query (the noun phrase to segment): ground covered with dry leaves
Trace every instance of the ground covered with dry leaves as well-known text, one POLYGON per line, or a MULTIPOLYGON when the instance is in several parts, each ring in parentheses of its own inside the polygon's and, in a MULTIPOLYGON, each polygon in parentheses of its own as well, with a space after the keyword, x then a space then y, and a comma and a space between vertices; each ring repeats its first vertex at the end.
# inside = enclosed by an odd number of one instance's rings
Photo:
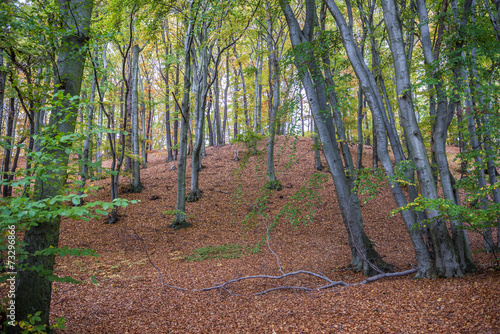
MULTIPOLYGON (((194 227, 177 231, 167 228, 173 218, 164 211, 175 210, 177 170, 170 169, 177 163, 165 163, 166 153, 161 151, 150 153, 148 167, 140 172, 144 189, 141 194, 119 193, 122 198, 141 200, 138 204, 120 210, 120 222, 114 225, 104 225, 104 218, 88 222, 64 220, 61 227, 60 246, 93 248, 101 257, 61 258, 57 260, 56 273, 60 276, 69 275, 84 282, 78 285, 54 283, 51 318, 66 317, 66 333, 334 333, 339 332, 364 333, 500 333, 500 272, 492 268, 493 256, 478 251, 482 248, 481 238, 475 233, 469 233, 478 272, 462 278, 413 280, 411 276, 383 279, 369 284, 350 287, 338 287, 318 292, 305 292, 298 290, 279 290, 257 296, 253 294, 278 286, 297 286, 315 288, 326 283, 302 274, 283 280, 257 279, 231 284, 227 290, 198 291, 235 278, 250 275, 280 275, 277 256, 283 272, 306 270, 323 274, 331 279, 353 283, 362 281, 364 277, 347 269, 350 257, 346 234, 337 204, 332 180, 327 172, 317 172, 313 166, 312 138, 280 137, 277 146, 276 171, 284 190, 272 192, 264 209, 265 219, 261 214, 242 222, 252 211, 255 201, 263 196, 262 188, 266 180, 265 153, 236 162, 233 153, 238 148, 239 157, 244 158, 245 147, 233 145, 207 149, 200 178, 201 200, 195 203, 187 203, 187 219, 194 227), (307 203, 312 203, 315 212, 307 226, 290 224, 291 218, 283 215, 271 232, 268 248, 265 242, 266 229, 288 202, 290 208, 307 209, 307 203), (216 258, 199 261, 186 261, 200 247, 232 245, 239 258, 216 258), (317 191, 321 204, 313 194, 310 200, 293 199, 302 186, 307 186, 314 172, 327 176, 317 191), (264 243, 259 252, 250 251, 263 239, 264 243), (188 290, 183 291, 163 286, 162 278, 166 284, 188 290)), ((365 229, 380 254, 398 271, 411 269, 416 259, 400 216, 390 217, 389 213, 396 205, 386 186, 376 198, 362 204, 365 229)), ((93 199, 110 200, 109 179, 93 182, 101 187, 93 199)), ((371 166, 371 147, 364 146, 365 166, 371 166)), ((125 176, 120 182, 126 185, 131 181, 125 176)), ((189 188, 190 172, 188 168, 187 187, 189 188)), ((301 217, 309 215, 306 209, 301 217)))

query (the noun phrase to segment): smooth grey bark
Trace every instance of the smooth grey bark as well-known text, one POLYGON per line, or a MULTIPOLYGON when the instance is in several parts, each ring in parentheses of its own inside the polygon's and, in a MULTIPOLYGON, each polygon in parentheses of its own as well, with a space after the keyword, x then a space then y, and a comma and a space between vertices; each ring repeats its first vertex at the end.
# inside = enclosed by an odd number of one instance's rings
POLYGON ((185 220, 186 213, 185 212, 186 196, 185 175, 186 171, 188 135, 190 115, 189 109, 192 73, 191 52, 193 41, 194 17, 194 13, 192 13, 194 0, 189 0, 189 14, 184 42, 184 75, 183 96, 181 112, 181 126, 179 142, 179 156, 178 163, 177 186, 176 212, 174 222, 169 226, 174 229, 178 229, 188 227, 192 225, 185 220))
POLYGON ((138 64, 139 60, 139 53, 143 50, 136 43, 132 48, 132 69, 131 92, 131 112, 132 120, 131 118, 132 128, 132 152, 133 156, 132 161, 132 182, 130 186, 130 192, 137 193, 142 192, 143 187, 140 178, 140 153, 139 118, 138 92, 139 80, 139 68, 138 64))
POLYGON ((239 89, 240 91, 238 79, 239 75, 238 71, 234 68, 234 75, 235 73, 234 81, 233 102, 233 138, 236 138, 239 132, 238 120, 239 104, 239 89))
MULTIPOLYGON (((354 269, 362 271, 365 275, 371 275, 381 270, 388 269, 388 265, 382 261, 380 255, 374 250, 373 246, 364 231, 358 195, 351 190, 344 168, 336 137, 335 128, 331 117, 327 117, 327 93, 323 77, 313 56, 309 50, 305 48, 295 56, 295 63, 302 80, 323 147, 323 152, 328 164, 334 183, 339 206, 348 235, 348 239, 352 255, 351 265, 354 269)), ((299 25, 291 8, 285 1, 280 1, 281 8, 286 18, 290 31, 290 38, 294 48, 300 47, 304 43, 310 43, 313 38, 313 27, 316 14, 316 8, 314 0, 306 0, 306 16, 304 28, 300 29, 299 25)))
POLYGON ((228 118, 228 95, 230 83, 230 72, 229 61, 229 57, 226 53, 226 77, 225 82, 226 82, 224 90, 224 109, 223 122, 221 134, 222 134, 220 138, 218 138, 218 146, 223 145, 225 144, 226 130, 228 118))
POLYGON ((245 77, 240 59, 236 50, 236 45, 234 45, 233 52, 236 58, 238 64, 240 77, 241 77, 242 86, 243 94, 243 108, 245 120, 246 130, 250 130, 250 117, 248 107, 246 86, 245 77))
MULTIPOLYGON (((149 133, 146 125, 146 106, 144 96, 141 101, 141 112, 140 110, 142 128, 138 129, 142 132, 139 140, 141 147, 140 152, 141 150, 141 159, 140 163, 142 166, 142 168, 147 168, 147 152, 146 143, 148 138, 147 137, 149 133)), ((140 91, 142 92, 144 91, 143 82, 140 70, 139 68, 139 81, 140 91)), ((148 86, 148 98, 151 103, 151 83, 148 86)), ((148 82, 149 84, 149 77, 148 82)), ((150 111, 151 113, 151 108, 150 111)))
POLYGON ((222 136, 224 136, 224 132, 222 128, 221 118, 220 111, 220 95, 219 78, 219 74, 217 71, 216 76, 214 83, 214 129, 215 133, 214 144, 218 146, 222 144, 222 136))
MULTIPOLYGON (((160 72, 165 84, 165 120, 166 142, 167 156, 166 161, 167 163, 175 160, 172 148, 171 122, 170 111, 170 84, 169 80, 170 68, 170 64, 166 64, 164 72, 161 65, 159 66, 160 72)), ((169 38, 165 31, 168 30, 168 20, 165 20, 165 25, 162 29, 162 40, 165 46, 164 54, 166 59, 170 55, 171 51, 170 52, 171 47, 169 38)), ((179 83, 177 81, 176 85, 179 83)))
MULTIPOLYGON (((434 156, 438 165, 443 193, 446 199, 457 205, 460 204, 458 196, 456 196, 457 189, 455 189, 453 177, 450 171, 446 154, 446 141, 449 126, 453 118, 454 112, 453 103, 448 104, 443 80, 439 71, 437 71, 432 45, 428 23, 429 21, 425 0, 416 0, 418 14, 420 22, 419 26, 420 32, 420 39, 424 55, 425 61, 430 70, 429 74, 435 84, 429 88, 436 90, 437 102, 431 94, 430 111, 435 113, 435 120, 433 132, 434 156)), ((471 272, 475 270, 470 249, 468 237, 461 221, 451 220, 451 224, 453 239, 458 255, 461 268, 463 272, 471 272)))
POLYGON ((271 189, 281 190, 281 187, 276 177, 274 167, 274 151, 275 137, 277 129, 276 119, 280 102, 280 80, 277 50, 273 37, 273 22, 271 16, 269 3, 266 2, 267 43, 269 55, 269 89, 270 93, 269 100, 269 135, 267 153, 268 177, 268 187, 271 189))
MULTIPOLYGON (((176 147, 174 151, 174 160, 177 161, 178 159, 178 154, 179 150, 178 146, 179 126, 179 120, 181 116, 181 107, 177 104, 179 103, 175 103, 175 108, 176 114, 174 122, 174 132, 173 143, 174 147, 176 147)), ((174 96, 177 96, 179 92, 178 89, 179 85, 179 81, 180 67, 177 63, 176 68, 174 96)))
POLYGON ((364 142, 363 141, 363 133, 362 124, 364 116, 363 111, 363 105, 364 103, 363 98, 363 94, 361 86, 359 86, 358 91, 358 101, 357 122, 358 142, 357 157, 357 161, 356 168, 359 170, 363 168, 364 168, 362 162, 364 142))
MULTIPOLYGON (((90 153, 90 148, 92 143, 92 139, 91 130, 92 132, 94 114, 95 104, 94 105, 96 92, 97 78, 94 72, 92 76, 92 81, 90 97, 90 102, 88 108, 87 121, 87 125, 85 137, 83 145, 82 155, 81 164, 82 162, 81 171, 81 188, 85 187, 87 179, 89 178, 89 166, 92 161, 90 153)), ((79 195, 83 194, 82 190, 79 190, 79 195)))
MULTIPOLYGON (((396 88, 401 116, 402 124, 407 134, 408 143, 412 156, 412 160, 417 168, 417 173, 421 190, 423 196, 430 199, 439 199, 436 186, 421 133, 414 112, 411 90, 412 89, 403 42, 401 25, 394 0, 382 0, 382 4, 385 23, 389 37, 391 52, 393 60, 396 77, 396 88)), ((462 270, 453 241, 449 234, 445 223, 440 217, 440 211, 430 209, 426 212, 431 222, 430 229, 433 243, 436 254, 436 266, 438 274, 446 277, 463 276, 464 272, 462 270)))
POLYGON ((201 198, 201 193, 199 187, 199 173, 201 170, 201 158, 204 140, 205 114, 207 96, 209 87, 208 82, 210 56, 213 46, 209 46, 203 45, 206 41, 208 29, 205 23, 198 34, 199 38, 198 42, 201 46, 199 53, 199 60, 193 59, 194 67, 195 93, 194 119, 195 121, 195 138, 192 155, 191 168, 191 185, 190 192, 187 198, 187 202, 194 202, 201 198))
MULTIPOLYGON (((41 256, 32 255, 37 251, 47 249, 51 247, 58 247, 59 236, 60 218, 56 217, 48 220, 39 219, 36 224, 26 231, 24 237, 24 247, 27 257, 20 261, 16 285, 16 319, 26 319, 28 315, 40 312, 40 320, 37 324, 49 325, 49 318, 52 288, 52 282, 44 275, 30 269, 36 267, 52 272, 54 268, 55 255, 41 256)), ((62 19, 64 23, 65 33, 61 38, 61 46, 58 51, 55 79, 55 91, 61 91, 65 96, 79 97, 85 61, 84 47, 87 42, 91 15, 93 5, 92 1, 82 0, 63 1, 59 0, 58 4, 62 19)), ((72 143, 61 143, 62 148, 45 147, 41 150, 46 157, 50 157, 50 161, 45 162, 47 169, 46 179, 39 179, 35 185, 35 200, 47 199, 61 194, 63 188, 67 178, 67 169, 69 158, 69 148, 72 143)), ((55 130, 54 134, 69 134, 74 133, 78 109, 71 105, 69 99, 65 98, 55 103, 56 107, 51 114, 49 125, 55 130)))
MULTIPOLYGON (((96 146, 96 151, 95 160, 97 164, 97 174, 101 176, 102 170, 102 153, 101 149, 103 138, 103 132, 101 131, 103 124, 103 112, 104 114, 103 106, 103 102, 104 96, 107 90, 108 89, 104 89, 99 96, 99 102, 98 123, 98 127, 100 130, 97 135, 96 146)), ((105 43, 103 47, 102 58, 103 64, 103 68, 106 72, 107 66, 107 55, 106 51, 107 47, 107 43, 105 43)), ((103 75, 105 76, 101 80, 101 87, 107 80, 107 75, 103 75)))
MULTIPOLYGON (((378 90, 374 76, 369 70, 356 43, 353 36, 351 18, 349 26, 346 22, 345 19, 334 1, 330 0, 326 0, 327 7, 334 18, 340 31, 346 52, 364 93, 365 98, 369 105, 372 112, 374 139, 377 138, 377 144, 376 151, 381 162, 385 170, 392 194, 398 206, 402 207, 406 206, 408 202, 398 182, 394 182, 395 170, 389 155, 387 137, 388 135, 397 162, 403 160, 402 150, 398 145, 399 141, 397 140, 388 123, 382 96, 378 90)), ((416 217, 413 211, 406 210, 401 212, 405 225, 413 244, 418 264, 418 269, 416 277, 428 277, 434 274, 432 259, 426 245, 421 232, 414 228, 416 221, 416 217)), ((350 10, 349 17, 352 17, 350 10)))
MULTIPOLYGON (((320 152, 321 154, 320 142, 318 136, 318 131, 316 125, 314 124, 314 165, 316 170, 321 171, 324 169, 324 168, 321 161, 321 157, 320 152)), ((314 123, 314 120, 315 119, 310 120, 314 123)))
POLYGON ((263 133, 262 122, 262 88, 261 79, 263 67, 263 57, 260 52, 261 44, 261 40, 260 35, 257 39, 257 43, 256 47, 257 55, 255 60, 256 68, 254 74, 254 83, 255 87, 254 102, 254 127, 253 129, 255 133, 263 133))

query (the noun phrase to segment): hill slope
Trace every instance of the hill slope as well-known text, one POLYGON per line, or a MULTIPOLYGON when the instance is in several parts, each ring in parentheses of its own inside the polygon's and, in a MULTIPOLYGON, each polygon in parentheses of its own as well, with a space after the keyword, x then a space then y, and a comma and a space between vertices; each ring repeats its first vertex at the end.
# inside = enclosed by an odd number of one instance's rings
MULTIPOLYGON (((244 147, 233 145, 208 149, 200 179, 201 201, 187 204, 187 216, 193 227, 177 231, 167 228, 172 218, 161 213, 175 208, 177 170, 171 170, 172 163, 166 164, 164 151, 149 154, 148 168, 140 171, 144 189, 142 194, 121 193, 120 197, 142 200, 137 204, 120 210, 120 222, 114 225, 104 225, 102 220, 89 222, 64 221, 61 228, 60 246, 93 248, 100 254, 99 258, 58 258, 56 272, 59 276, 70 275, 85 282, 79 285, 56 283, 53 294, 52 317, 67 317, 66 333, 302 333, 365 332, 372 333, 397 332, 417 333, 496 332, 500 329, 500 273, 489 269, 490 256, 480 253, 474 255, 479 273, 460 279, 412 280, 410 276, 382 280, 362 286, 333 289, 319 293, 305 293, 294 290, 279 290, 258 297, 250 295, 278 285, 296 285, 316 287, 323 283, 305 276, 298 276, 281 282, 258 279, 232 285, 229 292, 243 296, 230 296, 227 291, 184 292, 164 287, 157 271, 148 260, 146 253, 161 272, 165 283, 190 290, 197 290, 241 276, 260 274, 276 275, 280 273, 274 252, 278 257, 283 271, 308 270, 324 274, 334 280, 359 283, 364 278, 345 268, 351 258, 345 230, 338 210, 332 181, 328 173, 318 173, 328 177, 316 192, 322 201, 313 201, 316 211, 310 223, 293 227, 286 218, 281 219, 272 232, 269 242, 273 252, 264 244, 258 253, 249 252, 265 235, 266 230, 281 209, 289 202, 293 208, 303 206, 307 201, 292 202, 292 197, 314 174, 312 139, 279 137, 277 171, 284 190, 271 193, 264 210, 267 219, 258 214, 252 224, 242 224, 244 217, 250 213, 265 181, 265 156, 252 156, 237 178, 235 171, 241 163, 233 160, 235 148, 243 158, 244 147), (240 257, 233 259, 209 259, 201 262, 184 260, 196 250, 208 246, 223 246, 228 244, 241 245, 240 257), (292 160, 290 168, 284 166, 292 160)), ((384 187, 376 199, 369 200, 362 208, 366 232, 375 243, 380 254, 398 270, 408 270, 415 261, 408 236, 399 217, 389 218, 389 211, 396 207, 388 189, 384 187)), ((102 180, 94 183, 103 187, 94 197, 109 200, 109 180, 102 180)), ((481 238, 470 232, 473 249, 481 249, 481 238)), ((371 166, 371 148, 365 147, 365 166, 371 166)), ((122 178, 121 185, 128 184, 128 179, 122 178)))

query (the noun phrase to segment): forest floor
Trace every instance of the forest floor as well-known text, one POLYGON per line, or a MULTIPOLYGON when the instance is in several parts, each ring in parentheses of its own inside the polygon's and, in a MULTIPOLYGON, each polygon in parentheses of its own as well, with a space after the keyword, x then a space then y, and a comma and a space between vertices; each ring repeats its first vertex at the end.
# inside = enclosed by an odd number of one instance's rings
MULTIPOLYGON (((84 282, 80 284, 54 283, 51 318, 66 317, 66 329, 60 333, 390 333, 500 333, 500 271, 493 268, 494 256, 482 252, 482 238, 476 233, 468 232, 478 272, 461 278, 412 280, 412 275, 382 279, 372 283, 348 287, 336 287, 318 292, 305 292, 298 290, 278 290, 257 296, 253 294, 278 286, 318 287, 326 283, 310 276, 301 275, 281 280, 255 279, 231 284, 227 290, 198 291, 232 279, 250 275, 281 275, 276 256, 283 272, 305 270, 323 274, 333 280, 354 283, 363 281, 362 275, 349 270, 350 253, 346 233, 337 204, 333 183, 329 173, 315 171, 313 161, 312 138, 279 137, 276 148, 276 172, 284 190, 271 192, 262 215, 243 221, 252 211, 255 201, 264 196, 263 186, 266 180, 265 152, 249 158, 248 163, 234 161, 234 152, 237 148, 242 159, 247 148, 235 145, 207 149, 200 178, 201 200, 187 204, 187 219, 194 226, 176 231, 168 227, 173 218, 164 211, 175 209, 177 170, 170 169, 176 162, 165 163, 166 151, 155 151, 148 155, 148 168, 140 170, 144 190, 141 194, 120 193, 120 197, 141 202, 120 209, 119 223, 112 225, 104 225, 105 218, 88 222, 64 220, 61 227, 60 246, 95 249, 100 257, 57 258, 56 273, 60 276, 68 275, 84 282), (268 247, 265 241, 266 229, 285 206, 304 209, 302 217, 307 216, 307 202, 313 203, 314 214, 310 222, 294 226, 284 214, 271 232, 268 247), (315 190, 321 200, 294 200, 294 194, 309 183, 313 174, 325 175, 324 182, 315 190), (215 258, 198 261, 188 261, 197 249, 199 256, 210 256, 207 246, 226 246, 228 258, 215 258), (164 286, 157 270, 150 261, 159 269, 165 284, 189 290, 182 291, 164 286), (259 252, 251 251, 262 239, 264 243, 259 252)), ((397 271, 410 270, 415 263, 414 252, 400 216, 390 217, 390 211, 396 207, 388 187, 383 187, 377 197, 361 204, 366 233, 376 245, 376 249, 397 271)), ((101 188, 90 198, 110 201, 109 178, 92 183, 101 188)), ((371 167, 372 148, 364 146, 364 166, 371 167)), ((131 180, 125 176, 120 182, 125 187, 131 180)), ((190 183, 190 170, 188 165, 187 189, 190 183)))

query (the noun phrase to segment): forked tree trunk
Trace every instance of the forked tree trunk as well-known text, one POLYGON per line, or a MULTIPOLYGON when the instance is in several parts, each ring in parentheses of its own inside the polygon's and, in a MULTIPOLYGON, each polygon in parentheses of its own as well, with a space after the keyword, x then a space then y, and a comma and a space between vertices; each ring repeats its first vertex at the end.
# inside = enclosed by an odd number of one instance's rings
MULTIPOLYGON (((345 172, 337 142, 334 125, 331 117, 327 117, 324 112, 327 108, 327 96, 324 80, 319 67, 316 63, 310 50, 306 50, 303 55, 296 54, 295 63, 301 75, 302 80, 323 147, 323 151, 332 175, 340 210, 348 235, 348 239, 352 255, 351 265, 354 269, 362 271, 365 275, 371 275, 380 270, 388 269, 388 265, 384 262, 374 248, 364 231, 358 196, 351 189, 345 172)), ((290 38, 294 48, 305 42, 311 43, 313 29, 316 13, 316 8, 314 0, 306 0, 306 16, 304 29, 300 29, 299 25, 290 6, 283 1, 279 2, 285 15, 290 31, 290 38)))
MULTIPOLYGON (((326 5, 334 18, 341 33, 343 41, 347 54, 362 88, 363 92, 372 112, 374 143, 376 137, 377 143, 377 148, 374 144, 374 154, 378 152, 378 156, 386 172, 387 178, 391 186, 391 191, 399 207, 406 206, 407 202, 406 198, 398 182, 394 182, 394 168, 388 152, 386 132, 389 136, 397 162, 402 160, 401 151, 397 146, 398 142, 390 132, 390 127, 385 126, 388 122, 385 121, 386 115, 382 97, 378 90, 376 82, 374 77, 366 65, 360 51, 355 42, 352 31, 352 26, 348 26, 343 16, 334 1, 327 0, 326 5)), ((401 211, 407 229, 413 243, 418 264, 418 269, 416 277, 426 277, 434 275, 433 264, 428 250, 423 238, 422 234, 419 230, 414 228, 416 221, 415 213, 411 211, 401 211)), ((376 168, 376 159, 374 159, 374 168, 376 168)))
MULTIPOLYGON (((453 118, 454 110, 452 102, 448 105, 442 77, 437 69, 433 68, 434 64, 434 57, 428 23, 428 15, 425 0, 417 0, 417 7, 420 23, 421 42, 424 53, 425 61, 431 70, 430 75, 435 83, 434 87, 436 92, 437 102, 431 95, 430 110, 435 110, 435 121, 433 135, 433 140, 435 151, 434 155, 439 169, 441 184, 445 198, 455 204, 460 204, 454 186, 454 181, 449 169, 448 160, 446 154, 446 141, 449 126, 453 118)), ((470 249, 467 233, 461 221, 452 220, 451 223, 453 238, 460 260, 461 268, 463 272, 471 272, 475 270, 470 249)))

